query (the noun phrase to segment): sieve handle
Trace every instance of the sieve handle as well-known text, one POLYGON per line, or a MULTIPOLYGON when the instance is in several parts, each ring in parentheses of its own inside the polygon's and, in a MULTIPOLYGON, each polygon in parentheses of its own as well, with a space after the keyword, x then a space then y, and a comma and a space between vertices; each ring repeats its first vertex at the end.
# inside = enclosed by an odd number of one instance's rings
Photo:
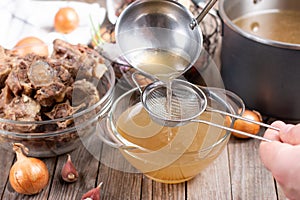
POLYGON ((208 111, 215 112, 220 114, 229 116, 234 118, 243 120, 249 122, 259 125, 263 127, 269 128, 270 129, 275 130, 279 132, 280 130, 279 128, 272 126, 271 125, 256 121, 250 119, 237 115, 236 115, 226 112, 219 110, 211 109, 207 109, 208 111))
POLYGON ((207 121, 204 120, 194 119, 190 121, 193 122, 202 123, 206 124, 219 128, 229 131, 237 133, 243 135, 256 139, 257 139, 268 142, 272 142, 272 140, 256 135, 255 135, 241 131, 231 128, 217 124, 207 121))

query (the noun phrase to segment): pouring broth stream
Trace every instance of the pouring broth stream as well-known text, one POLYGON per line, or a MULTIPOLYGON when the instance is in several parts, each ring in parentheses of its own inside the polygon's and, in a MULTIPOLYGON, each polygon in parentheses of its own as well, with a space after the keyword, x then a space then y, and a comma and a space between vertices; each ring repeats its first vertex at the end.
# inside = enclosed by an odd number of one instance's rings
MULTIPOLYGON (((190 62, 181 55, 168 51, 160 49, 145 49, 143 50, 137 50, 130 53, 130 57, 134 60, 134 67, 140 71, 152 76, 166 84, 167 91, 166 94, 166 104, 164 105, 169 116, 172 117, 172 109, 171 105, 172 93, 172 81, 179 76, 190 66, 190 62)), ((167 139, 171 140, 173 133, 169 128, 167 139)))
POLYGON ((167 92, 166 97, 167 98, 166 105, 166 110, 170 116, 172 116, 171 111, 172 110, 171 105, 172 91, 171 86, 174 79, 178 77, 185 71, 189 68, 190 64, 189 60, 182 55, 168 51, 160 49, 145 49, 141 50, 137 50, 130 53, 131 60, 135 61, 131 64, 137 69, 142 72, 151 76, 165 83, 167 88, 167 92))

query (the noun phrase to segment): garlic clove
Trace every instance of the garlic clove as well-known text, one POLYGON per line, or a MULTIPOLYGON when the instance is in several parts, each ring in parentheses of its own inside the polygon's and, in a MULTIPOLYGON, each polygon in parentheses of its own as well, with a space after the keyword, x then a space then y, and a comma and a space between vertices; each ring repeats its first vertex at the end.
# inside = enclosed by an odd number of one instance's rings
POLYGON ((61 172, 61 176, 63 180, 70 183, 73 182, 77 181, 79 174, 78 176, 78 172, 77 170, 72 162, 70 154, 67 154, 68 157, 66 162, 62 168, 61 172))
POLYGON ((100 183, 97 187, 90 190, 82 196, 81 200, 100 200, 100 188, 103 183, 104 182, 100 182, 100 183))

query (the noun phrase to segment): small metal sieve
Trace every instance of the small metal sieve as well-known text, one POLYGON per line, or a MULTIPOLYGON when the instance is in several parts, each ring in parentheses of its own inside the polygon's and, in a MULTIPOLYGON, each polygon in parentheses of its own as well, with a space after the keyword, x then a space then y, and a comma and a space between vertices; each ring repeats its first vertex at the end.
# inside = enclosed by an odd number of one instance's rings
POLYGON ((152 118, 157 122, 162 125, 171 127, 183 125, 187 122, 192 120, 204 112, 207 106, 207 99, 203 91, 197 88, 196 86, 185 81, 181 81, 176 79, 172 84, 170 97, 168 102, 167 94, 169 90, 163 82, 157 81, 154 82, 145 87, 143 91, 141 96, 144 107, 151 115, 152 118))
POLYGON ((279 131, 279 129, 270 125, 252 120, 236 115, 220 110, 215 109, 208 106, 206 94, 197 86, 189 82, 180 79, 176 79, 172 81, 171 90, 166 87, 166 84, 160 81, 156 81, 146 86, 142 92, 141 99, 144 107, 154 121, 161 125, 165 126, 172 127, 183 125, 189 122, 203 123, 223 129, 250 137, 270 142, 271 140, 255 135, 217 124, 208 121, 196 119, 199 116, 205 111, 214 112, 218 113, 225 116, 229 116, 233 118, 243 120, 260 125, 261 126, 273 129, 279 131), (168 90, 171 91, 170 97, 170 101, 167 100, 167 96, 168 90))

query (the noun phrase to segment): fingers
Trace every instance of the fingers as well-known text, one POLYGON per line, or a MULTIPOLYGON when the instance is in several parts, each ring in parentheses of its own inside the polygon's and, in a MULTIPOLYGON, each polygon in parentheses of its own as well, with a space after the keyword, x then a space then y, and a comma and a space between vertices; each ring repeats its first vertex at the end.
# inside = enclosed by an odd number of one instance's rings
POLYGON ((281 129, 279 136, 280 134, 280 140, 281 138, 282 142, 287 143, 294 145, 296 145, 300 144, 300 124, 294 125, 289 124, 285 126, 281 129))
POLYGON ((300 195, 300 165, 297 163, 300 163, 300 145, 295 145, 295 146, 286 143, 282 143, 278 141, 272 142, 265 142, 261 143, 260 149, 259 153, 262 161, 265 166, 272 174, 277 181, 281 186, 286 196, 290 199, 299 199, 300 195))
MULTIPOLYGON (((278 131, 271 129, 267 129, 265 132, 264 137, 269 139, 273 141, 281 141, 280 136, 278 131)), ((276 121, 271 124, 271 125, 280 129, 280 130, 286 126, 286 124, 284 122, 280 121, 276 121)))
POLYGON ((285 124, 284 122, 280 121, 276 121, 272 123, 272 126, 276 127, 280 129, 280 130, 279 134, 278 131, 270 129, 267 129, 265 132, 264 137, 265 137, 273 141, 279 141, 293 145, 296 145, 300 144, 300 124, 295 125, 289 124, 285 124))
POLYGON ((279 141, 275 141, 273 142, 261 142, 259 150, 259 152, 261 159, 262 162, 268 170, 272 171, 272 167, 274 167, 274 161, 276 161, 278 156, 278 149, 281 148, 281 144, 279 141))
MULTIPOLYGON (((272 164, 277 156, 277 151, 280 146, 281 149, 281 141, 280 136, 278 131, 271 129, 267 129, 265 132, 264 137, 273 141, 275 142, 266 142, 262 141, 260 145, 259 152, 261 159, 263 163, 268 170, 271 170, 272 164)), ((287 125, 284 122, 280 121, 276 121, 271 124, 271 125, 280 129, 281 129, 287 125)))
MULTIPOLYGON (((285 169, 285 167, 280 165, 284 165, 288 164, 287 162, 293 163, 293 159, 298 156, 300 159, 299 154, 296 156, 291 156, 290 152, 291 153, 294 145, 300 144, 300 124, 296 125, 285 124, 284 122, 280 121, 276 121, 272 123, 272 126, 279 128, 280 130, 279 132, 271 129, 267 129, 264 136, 274 142, 261 142, 259 152, 262 162, 268 170, 272 171, 273 175, 280 171, 279 169, 285 169), (284 163, 283 160, 287 160, 284 163)), ((300 153, 300 146, 295 148, 298 149, 300 153)))
POLYGON ((260 157, 262 162, 266 168, 270 171, 274 177, 282 187, 285 194, 287 198, 294 199, 299 199, 300 195, 300 185, 299 187, 300 179, 300 165, 297 163, 300 163, 300 124, 296 125, 286 124, 280 121, 277 121, 271 124, 281 130, 279 132, 274 130, 268 129, 265 132, 264 138, 265 137, 272 140, 272 142, 261 142, 259 150, 260 157))

